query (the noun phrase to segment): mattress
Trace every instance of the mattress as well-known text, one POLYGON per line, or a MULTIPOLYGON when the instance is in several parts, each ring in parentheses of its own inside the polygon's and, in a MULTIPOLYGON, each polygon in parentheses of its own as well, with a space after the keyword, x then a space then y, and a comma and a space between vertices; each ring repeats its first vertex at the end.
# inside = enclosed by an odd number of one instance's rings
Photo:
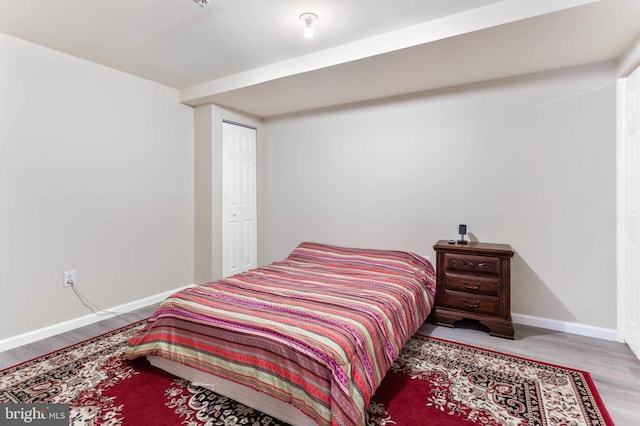
MULTIPOLYGON (((167 298, 159 307, 143 330, 131 338, 125 352, 127 358, 146 356, 159 357, 240 385, 292 406, 319 425, 365 425, 366 409, 370 399, 403 346, 425 321, 432 308, 435 291, 435 276, 432 265, 425 259, 413 253, 400 251, 346 248, 315 243, 301 243, 286 259, 224 279, 183 290, 167 298)), ((253 407, 269 413, 250 402, 253 407)))

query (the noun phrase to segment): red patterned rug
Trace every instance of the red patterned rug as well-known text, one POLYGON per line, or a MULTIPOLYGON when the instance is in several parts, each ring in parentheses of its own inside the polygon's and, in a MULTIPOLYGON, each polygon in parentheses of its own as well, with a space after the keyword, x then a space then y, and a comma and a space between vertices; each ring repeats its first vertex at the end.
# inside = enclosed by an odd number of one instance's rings
MULTIPOLYGON (((385 425, 613 425, 588 373, 520 358, 416 334, 408 343, 376 393, 369 407, 368 426, 385 425)), ((127 340, 144 322, 134 324, 0 372, 0 404, 70 403, 70 424, 77 425, 242 425, 253 426, 284 425, 280 421, 208 390, 193 385, 150 366, 144 360, 126 361, 120 351, 127 340)))

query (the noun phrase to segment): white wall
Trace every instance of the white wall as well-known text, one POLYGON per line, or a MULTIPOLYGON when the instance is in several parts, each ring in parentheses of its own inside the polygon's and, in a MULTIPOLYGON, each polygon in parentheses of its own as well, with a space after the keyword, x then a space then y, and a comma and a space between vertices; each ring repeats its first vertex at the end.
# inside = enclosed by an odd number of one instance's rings
POLYGON ((261 148, 261 251, 264 262, 283 258, 301 241, 307 240, 354 246, 405 249, 433 255, 432 245, 439 239, 455 238, 458 223, 466 223, 470 232, 481 241, 511 244, 517 253, 512 262, 512 313, 612 329, 616 326, 615 212, 616 68, 612 62, 523 77, 266 120, 261 148))
POLYGON ((23 41, 0 34, 0 223, 0 340, 90 314, 71 290, 62 288, 63 271, 77 270, 77 286, 88 299, 103 308, 109 308, 193 283, 193 110, 179 103, 179 94, 176 90, 23 41))
MULTIPOLYGON (((266 120, 258 132, 260 251, 261 264, 283 258, 299 241, 312 240, 346 245, 406 249, 430 255, 436 239, 456 237, 457 224, 465 222, 478 240, 510 243, 517 253, 513 261, 512 312, 614 329, 615 323, 615 65, 599 64, 572 69, 266 120)), ((194 260, 193 110, 179 103, 176 90, 0 34, 0 301, 0 340, 90 313, 69 289, 62 289, 62 271, 77 270, 79 289, 98 306, 108 308, 186 285, 216 277, 215 205, 200 192, 219 185, 215 167, 215 136, 223 118, 260 126, 260 120, 212 106, 200 112, 206 127, 196 126, 196 147, 211 156, 196 173, 196 238, 204 231, 209 235, 195 244, 199 259, 194 260)))

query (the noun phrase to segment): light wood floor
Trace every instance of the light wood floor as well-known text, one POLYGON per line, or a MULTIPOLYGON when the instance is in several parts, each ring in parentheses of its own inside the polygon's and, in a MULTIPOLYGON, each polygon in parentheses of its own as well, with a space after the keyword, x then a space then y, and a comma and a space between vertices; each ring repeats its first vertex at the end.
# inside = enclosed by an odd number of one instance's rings
MULTIPOLYGON (((640 425, 640 361, 625 344, 526 326, 515 325, 515 340, 502 339, 489 336, 482 327, 473 322, 462 323, 454 329, 425 323, 419 332, 424 334, 563 366, 588 371, 591 375, 604 402, 616 425, 623 426, 640 425)), ((150 316, 156 306, 123 315, 8 351, 0 353, 0 370, 33 358, 79 342, 111 330, 150 316)))

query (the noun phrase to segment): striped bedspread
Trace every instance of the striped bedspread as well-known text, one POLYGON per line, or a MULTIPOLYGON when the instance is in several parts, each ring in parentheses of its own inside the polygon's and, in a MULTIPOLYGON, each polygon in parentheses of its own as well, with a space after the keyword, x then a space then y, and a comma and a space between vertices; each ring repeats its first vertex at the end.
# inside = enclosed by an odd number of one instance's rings
POLYGON ((130 359, 150 355, 161 356, 251 387, 293 405, 322 425, 364 425, 370 399, 403 346, 422 324, 431 311, 435 290, 434 267, 426 260, 409 252, 343 248, 313 243, 301 243, 286 259, 224 279, 183 290, 165 299, 143 330, 130 339, 124 355, 130 359))

